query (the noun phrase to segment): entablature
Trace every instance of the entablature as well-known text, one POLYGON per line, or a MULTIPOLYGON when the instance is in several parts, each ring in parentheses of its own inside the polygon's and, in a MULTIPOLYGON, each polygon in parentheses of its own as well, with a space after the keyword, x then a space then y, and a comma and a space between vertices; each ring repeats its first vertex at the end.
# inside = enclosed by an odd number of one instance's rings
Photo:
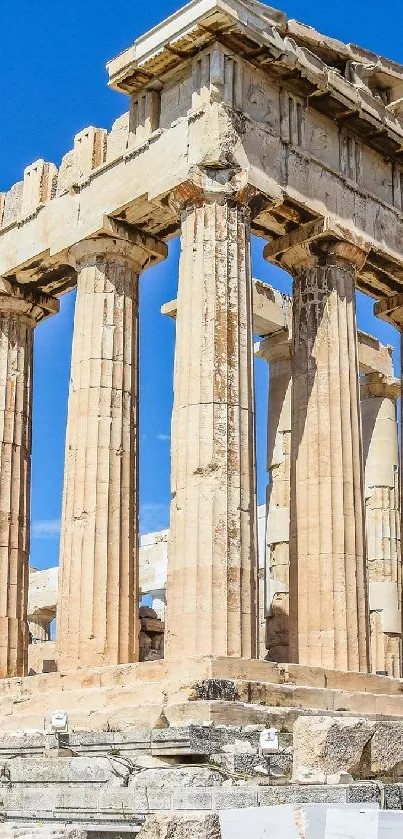
POLYGON ((165 241, 179 233, 179 216, 169 196, 181 185, 204 173, 212 181, 237 173, 252 190, 252 232, 270 241, 286 236, 308 225, 331 224, 365 250, 368 259, 357 277, 358 288, 375 297, 390 296, 403 290, 403 125, 398 104, 403 96, 403 67, 364 50, 327 38, 254 0, 195 0, 136 42, 132 48, 108 64, 111 86, 131 94, 131 111, 117 120, 110 132, 90 126, 75 137, 73 149, 66 154, 58 171, 54 164, 38 161, 24 171, 24 180, 0 196, 0 276, 51 294, 61 294, 75 286, 76 273, 68 258, 68 249, 85 238, 105 235, 105 219, 113 219, 165 241), (366 131, 358 130, 358 121, 365 121, 366 131))
POLYGON ((130 48, 108 63, 109 84, 115 90, 136 96, 145 87, 160 87, 167 76, 204 49, 217 42, 277 81, 285 82, 287 87, 302 97, 314 108, 348 127, 376 150, 389 157, 403 159, 403 124, 400 117, 403 113, 403 66, 359 47, 329 38, 294 20, 287 20, 286 15, 259 2, 244 0, 193 0, 174 15, 137 40, 130 48))

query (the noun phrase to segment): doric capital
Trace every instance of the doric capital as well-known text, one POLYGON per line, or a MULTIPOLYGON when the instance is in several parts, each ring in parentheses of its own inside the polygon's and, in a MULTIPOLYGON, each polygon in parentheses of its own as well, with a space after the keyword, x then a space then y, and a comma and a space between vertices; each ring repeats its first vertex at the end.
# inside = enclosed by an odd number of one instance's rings
POLYGON ((387 398, 394 400, 397 400, 401 394, 401 384, 400 380, 392 376, 389 376, 374 372, 366 375, 361 379, 361 399, 376 397, 387 398))
POLYGON ((48 317, 59 312, 60 305, 58 299, 44 293, 0 277, 0 316, 8 315, 13 316, 18 315, 32 321, 32 326, 36 326, 39 322, 48 317))
POLYGON ((255 343, 255 355, 270 364, 278 361, 287 360, 291 362, 292 348, 291 334, 289 329, 285 329, 272 335, 267 336, 262 341, 255 343))
POLYGON ((216 169, 195 167, 189 179, 174 189, 170 196, 169 201, 173 209, 180 214, 190 208, 208 203, 221 203, 230 202, 238 205, 250 213, 252 200, 256 195, 256 190, 248 185, 246 171, 235 169, 216 169))
POLYGON ((301 226, 290 233, 271 242, 264 248, 264 258, 284 268, 293 275, 319 264, 326 265, 330 264, 347 265, 355 271, 359 272, 364 267, 367 257, 367 249, 362 241, 358 241, 348 229, 341 228, 333 219, 321 219, 301 226))
POLYGON ((143 231, 109 217, 105 216, 98 235, 84 240, 72 246, 69 250, 69 261, 77 271, 88 265, 101 261, 123 262, 130 265, 136 273, 140 274, 148 268, 167 257, 168 251, 166 243, 143 231))

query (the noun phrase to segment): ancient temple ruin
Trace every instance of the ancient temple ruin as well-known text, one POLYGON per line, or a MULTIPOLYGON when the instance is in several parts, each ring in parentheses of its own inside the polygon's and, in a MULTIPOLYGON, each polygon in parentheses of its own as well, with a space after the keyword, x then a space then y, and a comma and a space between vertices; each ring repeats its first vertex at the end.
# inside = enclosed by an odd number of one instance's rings
POLYGON ((18 825, 48 824, 49 830, 141 834, 146 839, 263 835, 343 839, 347 824, 355 835, 374 839, 386 825, 391 837, 402 831, 403 723, 401 524, 397 406, 400 390, 390 347, 356 329, 356 288, 373 298, 375 313, 401 330, 403 306, 403 67, 357 46, 336 41, 255 0, 193 0, 108 63, 109 85, 127 98, 129 108, 108 131, 92 126, 79 133, 59 166, 40 160, 25 169, 23 179, 0 197, 0 505, 2 541, 0 620, 0 784, 4 830, 18 835, 18 825), (168 241, 182 237, 177 300, 167 301, 162 314, 174 318, 176 339, 171 455, 170 532, 138 542, 139 276, 168 255, 168 241), (77 288, 68 411, 59 574, 28 571, 32 380, 35 326, 44 318, 57 316, 60 296, 77 288), (258 514, 256 492, 254 353, 268 363, 267 505, 258 514), (251 275, 251 235, 259 236, 265 259, 287 271, 293 279, 292 299, 251 275), (138 612, 139 591, 153 594, 154 612, 138 612), (49 641, 49 624, 57 614, 57 642, 49 641))

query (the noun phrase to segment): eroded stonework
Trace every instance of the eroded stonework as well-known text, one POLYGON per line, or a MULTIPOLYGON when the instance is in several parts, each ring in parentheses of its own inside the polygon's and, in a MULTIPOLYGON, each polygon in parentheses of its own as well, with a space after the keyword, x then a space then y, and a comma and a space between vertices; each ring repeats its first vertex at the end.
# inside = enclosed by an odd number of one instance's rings
POLYGON ((383 810, 401 809, 402 632, 399 480, 396 411, 399 381, 394 379, 390 349, 356 331, 355 288, 373 296, 378 315, 403 328, 403 67, 384 58, 324 36, 256 0, 193 0, 108 64, 110 87, 129 96, 128 108, 109 131, 91 126, 80 132, 59 166, 39 159, 24 170, 23 179, 0 197, 0 455, 1 560, 0 565, 0 727, 2 731, 1 808, 9 836, 22 820, 27 831, 41 819, 57 837, 64 823, 82 833, 138 833, 157 839, 245 835, 302 836, 314 821, 319 839, 340 839, 349 825, 354 835, 375 838, 387 815, 390 836, 397 823, 383 810), (58 312, 58 296, 77 287, 67 434, 56 644, 47 640, 56 604, 35 601, 35 572, 27 607, 33 329, 42 318, 58 312), (143 542, 145 577, 154 608, 138 605, 140 576, 138 509, 138 279, 144 270, 167 256, 167 241, 177 234, 182 240, 178 301, 164 308, 177 322, 172 429, 171 517, 169 534, 143 542), (267 467, 270 475, 266 515, 257 517, 254 411, 253 334, 263 339, 257 353, 270 364, 267 467), (293 275, 293 301, 260 282, 251 282, 251 234, 265 240, 264 257, 293 275))

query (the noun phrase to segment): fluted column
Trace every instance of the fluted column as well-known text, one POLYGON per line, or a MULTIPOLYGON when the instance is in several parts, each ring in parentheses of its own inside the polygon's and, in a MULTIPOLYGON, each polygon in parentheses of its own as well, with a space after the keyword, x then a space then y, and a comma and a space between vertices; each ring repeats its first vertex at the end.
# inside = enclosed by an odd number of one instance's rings
POLYGON ((292 235, 265 249, 266 258, 281 253, 276 259, 294 275, 292 372, 293 376, 290 537, 290 660, 306 665, 367 672, 369 665, 369 633, 364 520, 364 495, 355 297, 355 272, 365 263, 365 254, 354 245, 332 239, 329 233, 307 242, 302 240, 303 229, 294 239, 292 235))
POLYGON ((257 580, 252 311, 249 210, 235 198, 217 194, 205 194, 182 204, 182 246, 179 278, 172 434, 172 499, 168 559, 166 631, 166 658, 210 655, 254 658, 257 654, 257 580))
POLYGON ((366 512, 367 547, 371 641, 371 668, 373 672, 386 673, 399 679, 402 674, 402 616, 401 605, 402 585, 400 539, 399 460, 397 415, 396 401, 400 394, 400 383, 397 379, 374 373, 365 376, 361 383, 366 512))
POLYGON ((138 294, 139 275, 159 251, 153 239, 133 235, 126 240, 111 238, 87 240, 73 247, 71 253, 78 272, 67 430, 60 563, 60 579, 57 634, 59 670, 132 662, 138 659, 138 294))
POLYGON ((29 631, 32 637, 33 642, 46 642, 50 640, 50 625, 51 621, 43 619, 37 618, 34 620, 29 620, 29 631))
POLYGON ((268 659, 279 662, 289 662, 289 569, 290 503, 291 427, 292 373, 290 335, 288 329, 264 339, 260 344, 257 354, 269 363, 269 377, 267 466, 269 481, 267 490, 266 525, 265 612, 266 620, 266 646, 268 659))
POLYGON ((34 292, 26 292, 23 287, 0 279, 0 540, 0 678, 27 675, 29 636, 27 618, 29 540, 31 468, 33 336, 35 326, 44 318, 58 311, 59 305, 56 299, 34 292))

